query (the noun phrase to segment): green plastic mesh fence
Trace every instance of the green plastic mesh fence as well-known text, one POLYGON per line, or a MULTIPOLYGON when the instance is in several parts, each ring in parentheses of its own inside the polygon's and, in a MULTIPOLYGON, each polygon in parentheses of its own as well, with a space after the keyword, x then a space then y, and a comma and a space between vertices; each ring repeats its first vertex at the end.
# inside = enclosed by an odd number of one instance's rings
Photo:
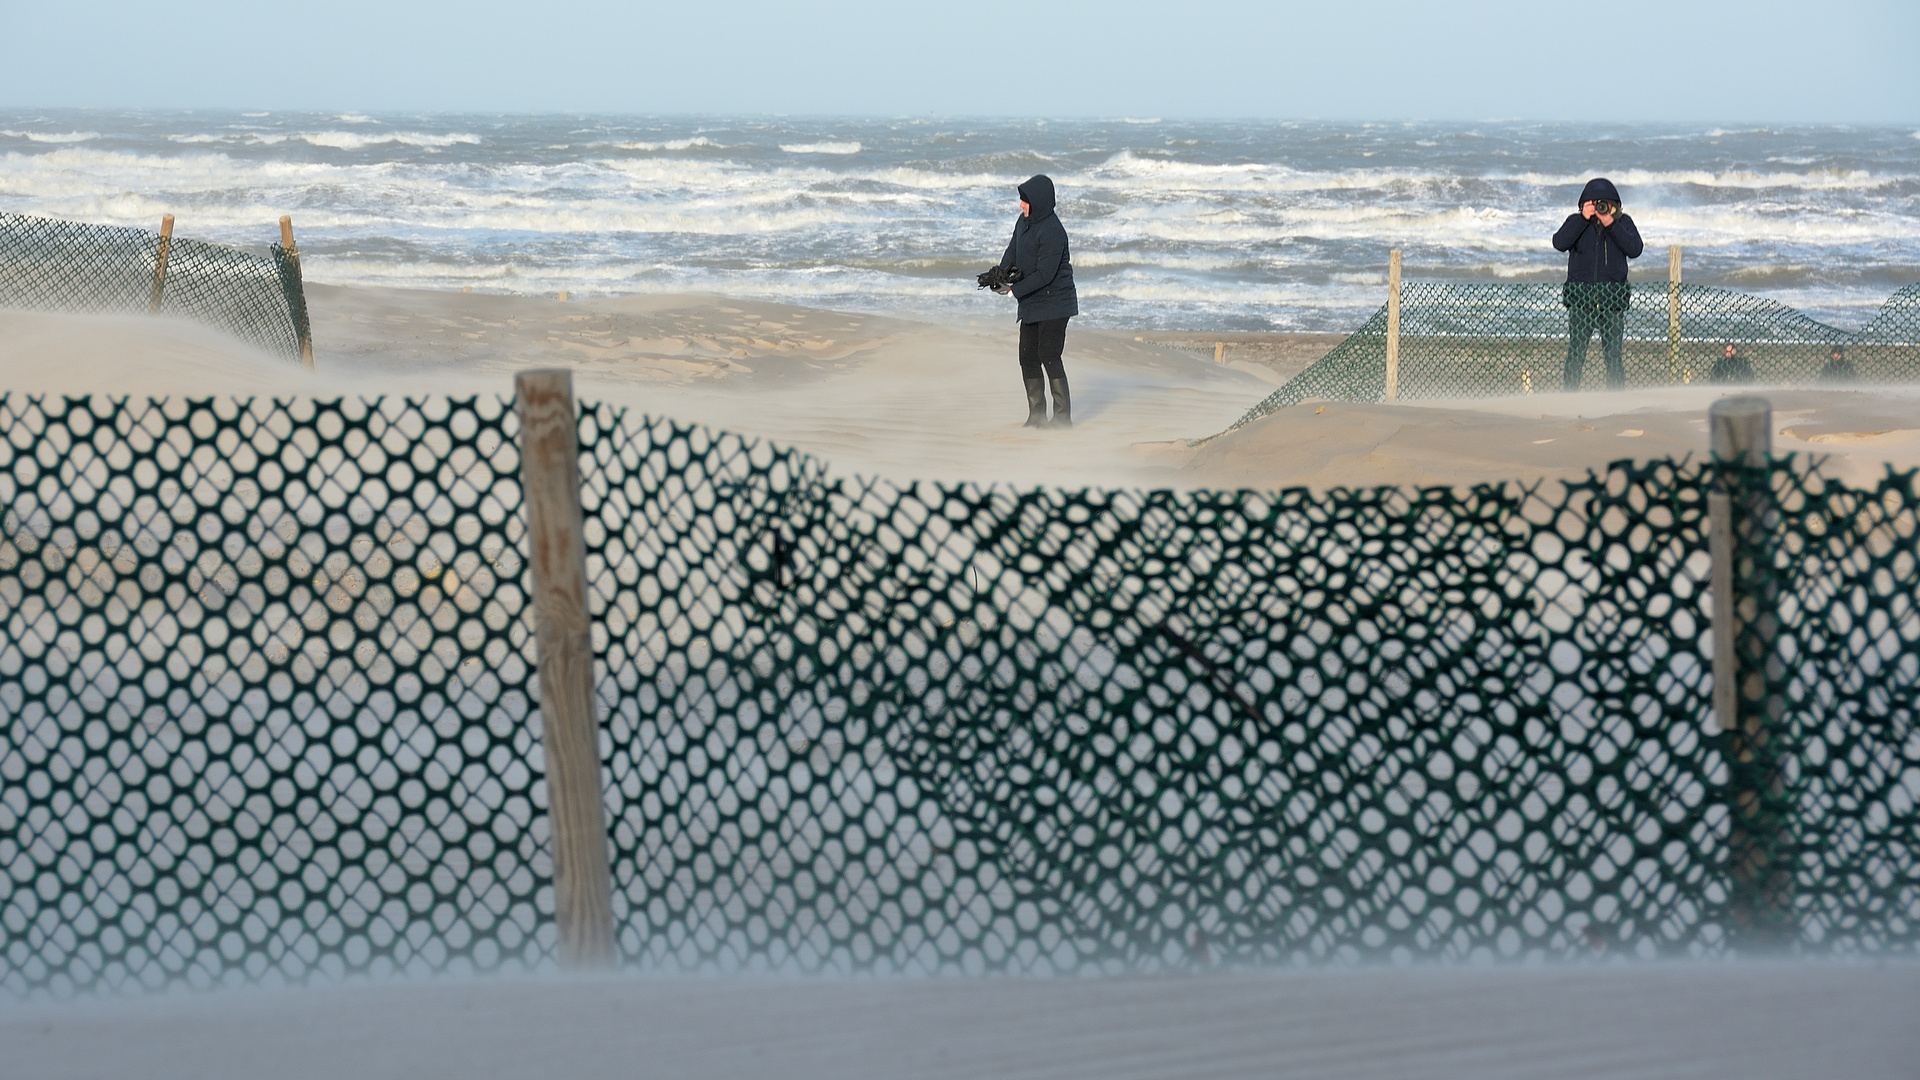
POLYGON ((220 329, 273 354, 297 358, 306 312, 296 262, 276 243, 266 257, 230 247, 174 237, 168 241, 165 277, 154 309, 161 238, 157 232, 0 213, 0 307, 56 311, 159 314, 190 319, 220 329))
MULTIPOLYGON (((1706 508, 1712 468, 1656 461, 1566 485, 1308 493, 1058 491, 842 482, 797 453, 599 406, 582 409, 580 440, 619 945, 627 963, 651 969, 1084 972, 1371 959, 1912 951, 1920 941, 1920 611, 1920 488, 1913 473, 1850 489, 1797 462, 1729 475, 1774 515, 1742 550, 1790 598, 1769 641, 1765 737, 1719 733, 1712 724, 1706 508)), ((0 397, 0 985, 20 994, 542 965, 556 947, 512 409, 498 401, 168 402, 0 397)))
MULTIPOLYGON (((1852 334, 1820 323, 1784 305, 1752 295, 1688 284, 1566 286, 1534 283, 1410 283, 1402 286, 1398 395, 1402 399, 1503 396, 1620 386, 1637 388, 1701 382, 1791 387, 1920 381, 1920 283, 1897 292, 1865 327, 1852 334)), ((1238 419, 1234 429, 1284 407, 1313 399, 1372 402, 1385 400, 1388 313, 1384 306, 1346 340, 1238 419)))

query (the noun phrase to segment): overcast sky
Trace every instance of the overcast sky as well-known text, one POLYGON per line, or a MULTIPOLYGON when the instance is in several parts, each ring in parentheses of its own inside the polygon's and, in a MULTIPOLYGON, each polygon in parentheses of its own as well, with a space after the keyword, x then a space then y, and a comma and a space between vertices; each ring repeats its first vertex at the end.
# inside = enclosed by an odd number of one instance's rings
POLYGON ((1049 117, 1231 117, 1379 119, 1503 118, 1895 123, 1920 122, 1920 3, 1915 0, 1560 3, 1320 1, 1308 5, 1220 0, 1015 0, 818 0, 578 0, 565 4, 479 0, 323 0, 314 4, 244 0, 62 0, 0 0, 9 54, 0 66, 0 106, 305 108, 377 111, 594 111, 639 113, 954 114, 1049 117))

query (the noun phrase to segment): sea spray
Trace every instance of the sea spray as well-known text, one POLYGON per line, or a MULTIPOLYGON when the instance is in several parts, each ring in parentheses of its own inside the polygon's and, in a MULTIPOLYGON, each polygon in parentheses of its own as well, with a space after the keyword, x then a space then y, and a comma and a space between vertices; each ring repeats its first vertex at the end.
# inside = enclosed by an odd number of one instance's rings
MULTIPOLYGON (((1346 331, 1378 304, 1387 249, 1403 248, 1410 280, 1555 280, 1564 264, 1546 242, 1586 177, 1604 173, 1620 184, 1652 250, 1682 244, 1688 281, 1759 291, 1840 327, 1858 325, 1893 291, 1920 278, 1920 143, 1907 128, 1627 125, 1008 120, 444 115, 76 110, 0 110, 0 209, 145 228, 173 212, 185 237, 264 246, 280 213, 298 218, 307 277, 315 282, 585 295, 696 291, 848 309, 976 319, 1010 314, 968 286, 974 273, 1000 255, 1014 211, 1013 185, 1038 171, 1056 178, 1073 243, 1085 326, 1346 331)), ((1664 278, 1664 258, 1647 257, 1634 270, 1639 281, 1664 278)))

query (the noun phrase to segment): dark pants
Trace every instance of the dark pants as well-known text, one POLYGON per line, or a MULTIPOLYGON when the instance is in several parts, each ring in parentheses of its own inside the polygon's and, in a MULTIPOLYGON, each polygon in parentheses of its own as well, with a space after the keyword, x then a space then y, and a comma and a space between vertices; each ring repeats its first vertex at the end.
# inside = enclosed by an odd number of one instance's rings
POLYGON ((1625 383, 1622 349, 1625 311, 1613 309, 1616 290, 1624 292, 1625 285, 1588 286, 1583 289, 1568 285, 1569 343, 1565 361, 1564 388, 1570 391, 1580 389, 1591 337, 1597 332, 1601 339, 1606 369, 1606 385, 1613 389, 1623 388, 1625 383))
POLYGON ((1023 380, 1036 381, 1042 379, 1042 368, 1049 377, 1065 380, 1063 360, 1064 344, 1069 317, 1039 322, 1024 322, 1020 324, 1019 359, 1023 380))

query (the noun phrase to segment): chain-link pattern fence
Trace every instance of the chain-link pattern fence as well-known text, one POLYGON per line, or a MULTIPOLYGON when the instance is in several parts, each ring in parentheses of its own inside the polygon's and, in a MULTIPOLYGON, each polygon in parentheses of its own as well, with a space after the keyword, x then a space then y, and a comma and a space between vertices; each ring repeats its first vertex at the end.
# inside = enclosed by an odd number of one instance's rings
MULTIPOLYGON (((1646 283, 1586 286, 1530 283, 1409 283, 1402 288, 1397 394, 1401 399, 1504 396, 1600 388, 1610 384, 1637 387, 1708 383, 1791 387, 1920 381, 1920 283, 1897 292, 1865 327, 1852 334, 1818 322, 1783 304, 1748 294, 1689 284, 1646 283)), ((1236 421, 1236 428, 1276 410, 1311 399, 1372 402, 1385 399, 1389 313, 1384 305, 1346 340, 1236 421)))
POLYGON ((276 243, 265 256, 225 246, 174 237, 165 240, 165 277, 157 281, 164 241, 158 232, 0 213, 0 307, 54 311, 158 314, 190 319, 222 330, 271 353, 298 359, 305 305, 295 261, 276 243))
MULTIPOLYGON (((1657 461, 1560 487, 1258 493, 1055 491, 837 481, 801 454, 595 406, 579 422, 619 947, 628 963, 654 969, 1081 972, 1353 958, 1711 954, 1784 946, 1835 952, 1912 951, 1920 917, 1920 611, 1920 490, 1912 473, 1854 490, 1784 462, 1758 475, 1779 515, 1762 554, 1790 598, 1773 654, 1781 714, 1759 755, 1712 726, 1706 503, 1710 469, 1657 461)), ((555 941, 513 413, 499 402, 165 402, 0 398, 0 715, 0 985, 26 994, 88 987, 527 966, 551 957, 555 941)))

